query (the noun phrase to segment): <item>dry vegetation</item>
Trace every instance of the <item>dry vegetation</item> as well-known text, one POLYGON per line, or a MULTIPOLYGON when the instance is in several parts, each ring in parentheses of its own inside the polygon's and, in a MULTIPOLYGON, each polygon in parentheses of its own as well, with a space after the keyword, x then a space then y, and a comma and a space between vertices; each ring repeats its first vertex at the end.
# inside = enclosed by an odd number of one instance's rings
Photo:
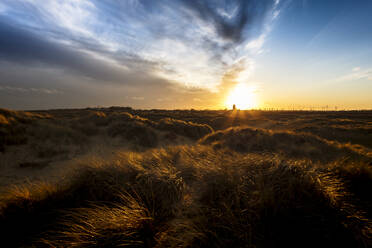
POLYGON ((108 109, 57 110, 30 112, 0 111, 0 169, 2 193, 0 199, 0 228, 2 247, 370 247, 372 235, 372 200, 370 193, 372 186, 372 112, 271 112, 249 111, 194 111, 137 110, 113 107, 108 109), (47 172, 46 177, 33 180, 28 174, 47 172), (60 161, 69 161, 77 166, 61 168, 60 161), (94 147, 99 143, 105 147, 98 156, 94 147), (59 179, 47 180, 54 170, 59 179), (83 158, 78 162, 74 161, 77 156, 83 158), (18 174, 18 179, 10 178, 18 174))

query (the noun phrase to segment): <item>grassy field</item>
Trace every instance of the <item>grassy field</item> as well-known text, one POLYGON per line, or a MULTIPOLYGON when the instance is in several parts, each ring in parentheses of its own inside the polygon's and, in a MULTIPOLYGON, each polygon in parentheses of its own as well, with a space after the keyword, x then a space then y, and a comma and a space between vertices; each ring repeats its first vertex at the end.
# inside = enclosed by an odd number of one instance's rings
POLYGON ((372 111, 307 112, 303 111, 253 111, 136 110, 129 108, 99 108, 37 111, 13 111, 0 109, 0 247, 348 247, 372 247, 372 111))

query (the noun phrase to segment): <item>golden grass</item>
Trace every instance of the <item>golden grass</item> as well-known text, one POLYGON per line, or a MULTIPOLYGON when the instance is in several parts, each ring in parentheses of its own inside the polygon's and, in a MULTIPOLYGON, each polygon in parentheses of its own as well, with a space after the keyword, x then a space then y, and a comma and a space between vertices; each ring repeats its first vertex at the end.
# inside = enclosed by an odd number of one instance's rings
POLYGON ((61 223, 65 230, 56 233, 54 240, 42 240, 42 243, 55 247, 119 247, 124 245, 131 247, 143 247, 149 245, 151 241, 152 232, 152 224, 153 220, 145 207, 136 199, 131 196, 122 195, 125 205, 117 204, 111 207, 105 206, 93 205, 88 208, 79 208, 68 214, 64 217, 64 221, 61 223))
POLYGON ((265 152, 281 154, 289 159, 306 158, 316 161, 330 161, 347 157, 369 160, 372 159, 368 150, 362 147, 349 144, 342 144, 336 141, 330 141, 308 133, 297 133, 290 131, 275 131, 271 130, 246 127, 235 127, 213 133, 204 137, 199 142, 205 145, 210 145, 217 149, 231 149, 238 152, 256 152, 260 153, 265 152))
POLYGON ((272 247, 276 245, 290 247, 298 247, 299 242, 304 247, 324 246, 351 247, 366 247, 371 230, 371 226, 361 206, 356 205, 353 194, 344 182, 334 164, 321 166, 308 160, 287 161, 278 156, 238 153, 231 151, 216 151, 212 148, 204 146, 183 146, 166 149, 152 150, 145 153, 122 153, 112 161, 107 161, 101 164, 83 169, 72 178, 71 183, 63 186, 46 187, 47 194, 38 188, 37 193, 11 193, 0 214, 1 231, 9 242, 16 235, 21 246, 33 244, 39 247, 227 247, 272 247))
MULTIPOLYGON (((0 115, 10 124, 4 124, 0 131, 6 134, 1 142, 6 147, 17 144, 29 149, 42 161, 48 161, 72 154, 73 148, 89 149, 93 139, 112 141, 119 138, 121 146, 131 144, 127 150, 93 161, 87 159, 81 162, 76 171, 62 175, 59 182, 18 185, 0 197, 0 231, 2 238, 0 245, 8 247, 263 247, 370 247, 372 234, 371 212, 372 204, 370 193, 372 178, 371 150, 364 145, 366 138, 357 137, 350 142, 340 142, 348 137, 347 132, 341 138, 327 139, 323 133, 293 131, 301 125, 325 125, 325 118, 337 118, 329 121, 344 125, 360 122, 362 126, 369 119, 360 113, 324 116, 315 112, 310 119, 305 114, 300 118, 297 113, 240 112, 233 117, 229 111, 135 111, 131 109, 111 108, 100 110, 67 110, 33 113, 0 110, 0 115), (278 124, 276 130, 240 126, 218 131, 212 129, 228 125, 267 125, 278 124), (178 137, 183 137, 189 141, 188 145, 175 145, 178 137), (134 147, 140 147, 142 152, 134 152, 134 147), (286 129, 281 129, 280 125, 285 125, 286 129)), ((21 170, 44 170, 36 167, 21 170)), ((355 128, 348 126, 352 132, 358 132, 355 128)), ((106 149, 111 153, 111 142, 106 149)), ((34 165, 30 159, 26 165, 34 165)))
POLYGON ((0 125, 8 125, 11 123, 9 121, 4 115, 0 114, 0 125))

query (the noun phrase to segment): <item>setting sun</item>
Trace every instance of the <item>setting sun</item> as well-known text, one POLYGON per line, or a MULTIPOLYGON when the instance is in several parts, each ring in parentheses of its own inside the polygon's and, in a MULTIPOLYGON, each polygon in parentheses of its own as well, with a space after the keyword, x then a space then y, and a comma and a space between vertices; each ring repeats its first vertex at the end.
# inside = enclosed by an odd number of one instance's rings
POLYGON ((227 108, 230 108, 235 104, 238 109, 250 109, 258 107, 257 97, 256 92, 256 90, 254 86, 249 86, 245 84, 241 83, 239 83, 232 89, 227 98, 225 104, 227 108))

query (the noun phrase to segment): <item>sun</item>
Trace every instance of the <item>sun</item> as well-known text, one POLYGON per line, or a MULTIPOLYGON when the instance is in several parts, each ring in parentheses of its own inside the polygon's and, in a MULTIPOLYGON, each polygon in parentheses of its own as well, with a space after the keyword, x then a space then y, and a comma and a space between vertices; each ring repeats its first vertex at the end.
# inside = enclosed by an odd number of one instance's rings
POLYGON ((232 107, 235 103, 236 107, 236 108, 244 110, 256 108, 258 107, 257 97, 256 92, 256 88, 253 86, 249 86, 243 83, 239 83, 233 88, 227 97, 225 102, 225 106, 228 108, 232 108, 232 107))

